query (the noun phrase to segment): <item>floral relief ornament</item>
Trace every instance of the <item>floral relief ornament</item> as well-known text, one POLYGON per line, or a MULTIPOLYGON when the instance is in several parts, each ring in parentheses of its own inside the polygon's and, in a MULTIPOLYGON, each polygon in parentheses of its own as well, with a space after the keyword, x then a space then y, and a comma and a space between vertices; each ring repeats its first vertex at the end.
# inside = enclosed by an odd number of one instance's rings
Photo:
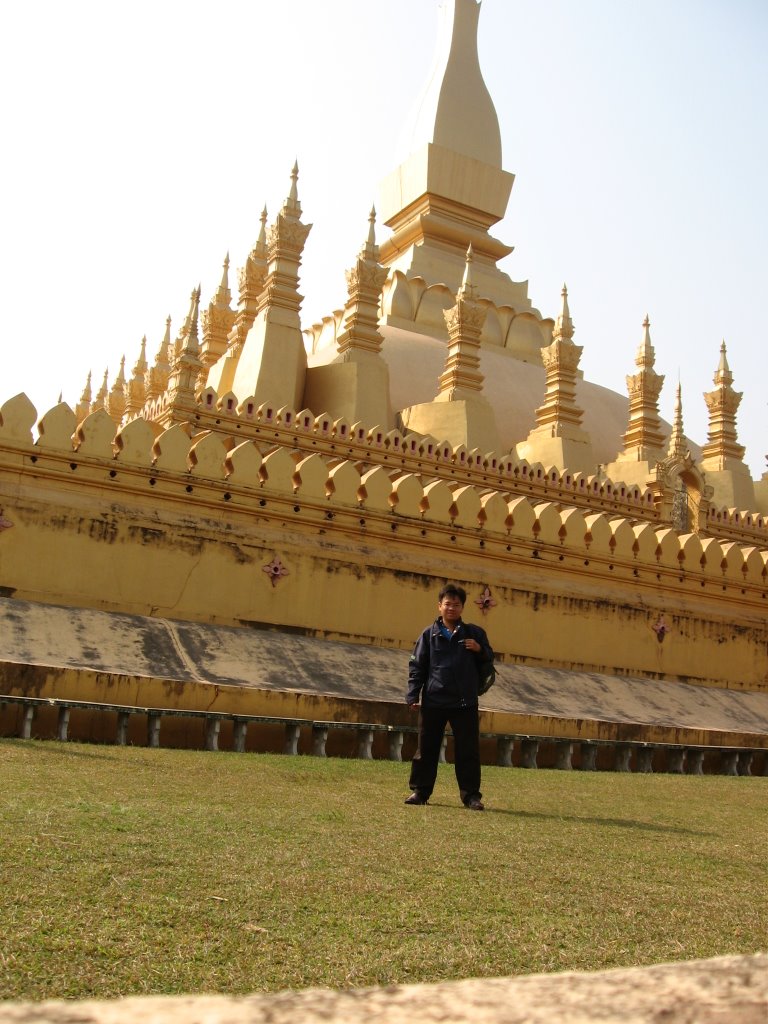
POLYGON ((483 615, 487 614, 490 608, 496 606, 497 602, 493 599, 490 588, 486 585, 479 598, 474 602, 480 609, 483 615))
POLYGON ((665 636, 669 629, 662 615, 659 618, 655 624, 651 627, 656 634, 657 639, 659 643, 663 643, 665 636))
POLYGON ((14 526, 13 522, 6 518, 4 514, 4 510, 0 509, 0 532, 1 532, 14 526))
POLYGON ((275 556, 271 561, 262 567, 262 571, 268 574, 273 588, 281 578, 289 574, 289 570, 283 565, 279 557, 275 556))

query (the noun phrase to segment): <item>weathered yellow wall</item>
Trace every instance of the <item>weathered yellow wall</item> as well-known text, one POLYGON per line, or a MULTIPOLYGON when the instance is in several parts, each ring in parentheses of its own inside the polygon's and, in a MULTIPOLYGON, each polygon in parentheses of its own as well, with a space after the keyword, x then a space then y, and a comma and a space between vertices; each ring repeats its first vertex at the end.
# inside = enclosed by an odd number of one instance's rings
POLYGON ((368 465, 262 445, 236 457, 215 434, 191 439, 177 428, 159 437, 152 452, 115 457, 104 413, 91 416, 80 429, 90 444, 68 452, 49 426, 42 446, 8 416, 0 440, 0 503, 7 528, 0 532, 0 587, 5 595, 39 601, 225 624, 253 623, 291 628, 313 635, 407 649, 435 609, 437 588, 448 578, 463 583, 470 593, 466 617, 484 623, 504 660, 602 672, 684 679, 702 684, 756 690, 767 689, 765 553, 747 545, 688 537, 608 513, 587 516, 565 503, 528 499, 506 490, 410 477, 400 480, 395 466, 375 467, 373 451, 368 465), (495 603, 484 618, 473 604, 487 584, 495 603), (263 568, 276 557, 288 572, 273 584, 263 568), (662 615, 667 631, 661 644, 652 628, 662 615))

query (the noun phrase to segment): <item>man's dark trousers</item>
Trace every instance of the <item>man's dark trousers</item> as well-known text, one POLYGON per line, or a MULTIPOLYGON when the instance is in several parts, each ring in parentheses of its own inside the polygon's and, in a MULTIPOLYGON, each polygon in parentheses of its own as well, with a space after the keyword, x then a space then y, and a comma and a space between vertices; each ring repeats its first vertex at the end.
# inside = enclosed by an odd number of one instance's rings
POLYGON ((480 797, 479 716, 477 707, 465 708, 435 708, 421 706, 419 713, 419 728, 418 749, 412 761, 410 788, 426 799, 432 794, 436 779, 441 746, 446 724, 450 724, 454 740, 455 773, 462 801, 465 802, 472 797, 480 797))

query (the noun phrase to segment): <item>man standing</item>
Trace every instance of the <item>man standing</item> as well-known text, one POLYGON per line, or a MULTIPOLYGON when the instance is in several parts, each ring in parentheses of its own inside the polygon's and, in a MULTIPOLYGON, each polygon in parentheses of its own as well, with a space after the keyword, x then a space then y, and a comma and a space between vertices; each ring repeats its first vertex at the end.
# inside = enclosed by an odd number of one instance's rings
POLYGON ((409 663, 409 682, 406 700, 410 708, 419 710, 418 748, 412 762, 410 781, 412 791, 405 804, 422 805, 428 802, 435 784, 441 747, 446 724, 450 723, 454 740, 455 773, 462 801, 467 808, 479 811, 484 809, 480 789, 481 770, 480 766, 478 698, 484 673, 492 665, 494 656, 484 629, 464 623, 461 617, 467 594, 463 588, 449 583, 439 592, 438 615, 433 625, 424 630, 417 642, 409 663))

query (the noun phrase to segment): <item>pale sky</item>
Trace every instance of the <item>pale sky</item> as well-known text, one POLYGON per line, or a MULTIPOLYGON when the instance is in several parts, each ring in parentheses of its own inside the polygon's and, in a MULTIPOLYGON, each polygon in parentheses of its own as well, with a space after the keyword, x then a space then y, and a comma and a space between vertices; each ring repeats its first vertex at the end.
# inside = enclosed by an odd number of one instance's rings
MULTIPOLYGON (((231 287, 236 301, 236 274, 259 231, 259 213, 266 202, 271 220, 289 190, 291 166, 298 158, 304 220, 314 225, 305 250, 301 284, 305 327, 344 305, 345 274, 367 232, 367 216, 379 182, 397 164, 399 131, 427 81, 437 36, 438 0, 135 0, 130 5, 93 0, 27 0, 0 5, 0 278, 2 367, 0 403, 23 389, 42 414, 62 396, 74 407, 90 369, 96 392, 107 367, 112 381, 124 353, 129 374, 145 333, 151 361, 170 313, 176 334, 198 281, 206 304, 217 286, 225 253, 231 252, 231 287)), ((766 282, 768 278, 768 205, 765 194, 768 159, 768 3, 756 0, 483 0, 479 33, 480 64, 500 120, 505 169, 517 175, 506 218, 491 232, 516 249, 501 265, 514 280, 528 280, 531 299, 544 315, 555 316, 565 281, 586 377, 624 394, 648 312, 658 372, 666 375, 660 413, 670 420, 678 374, 682 383, 685 430, 698 444, 706 440, 707 414, 702 392, 711 390, 722 338, 742 401, 737 426, 754 478, 763 474, 768 450, 766 282)))

